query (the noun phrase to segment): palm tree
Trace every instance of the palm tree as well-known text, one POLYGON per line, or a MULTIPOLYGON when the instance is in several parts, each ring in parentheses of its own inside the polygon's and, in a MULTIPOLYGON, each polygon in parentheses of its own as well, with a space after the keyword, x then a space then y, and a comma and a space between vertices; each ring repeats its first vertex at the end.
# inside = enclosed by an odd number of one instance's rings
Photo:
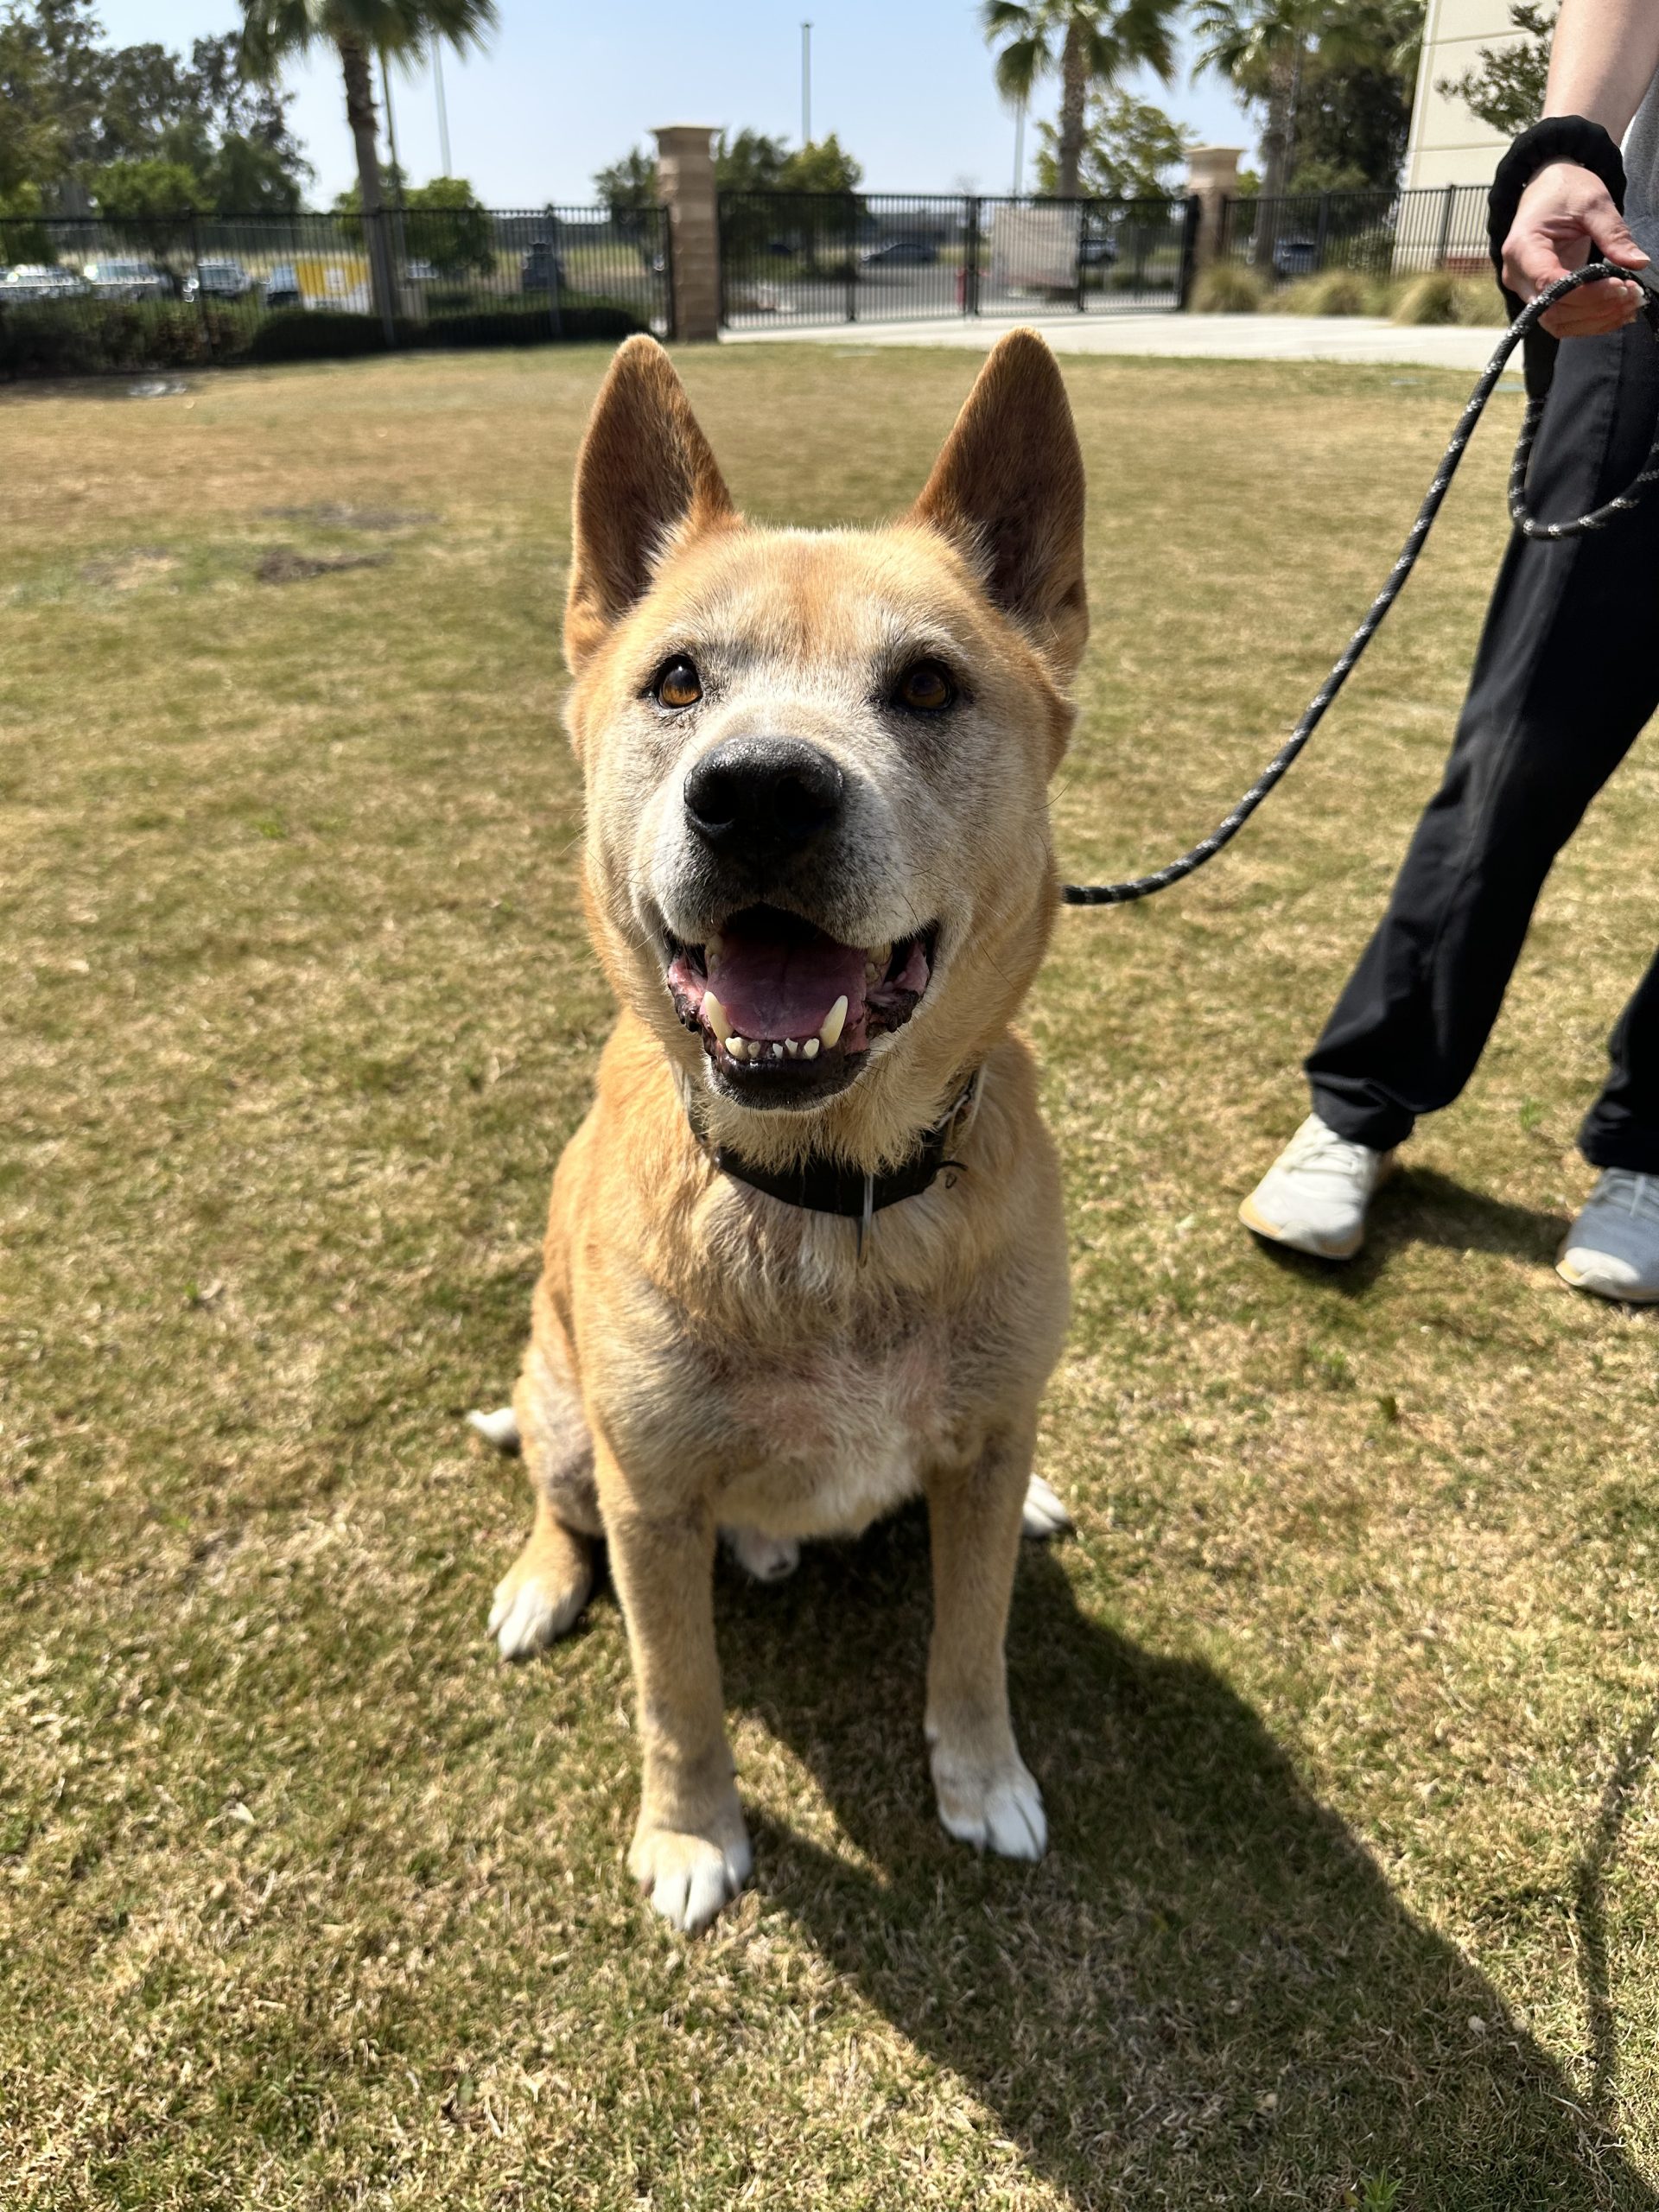
POLYGON ((498 20, 494 0, 241 0, 244 17, 244 59, 251 75, 273 78, 284 60, 322 44, 334 48, 342 68, 347 119, 353 136, 374 306, 388 326, 396 308, 397 288, 384 225, 378 220, 383 207, 372 69, 374 54, 403 55, 445 41, 459 52, 480 41, 498 20))
MULTIPOLYGON (((1262 200, 1275 202, 1284 195, 1294 163, 1296 110, 1303 62, 1308 41, 1333 12, 1324 0, 1197 0, 1193 18, 1201 43, 1195 60, 1196 70, 1210 69, 1229 79, 1246 99, 1261 100, 1267 109, 1262 139, 1262 200)), ((1255 264, 1264 270, 1270 266, 1274 245, 1274 223, 1257 220, 1252 255, 1255 264)))
POLYGON ((1062 80, 1058 154, 1058 197, 1076 198, 1084 139, 1086 107, 1090 89, 1113 85, 1126 69, 1146 63, 1166 83, 1174 64, 1171 23, 1181 0, 982 0, 982 22, 988 41, 999 48, 995 73, 999 91, 1012 102, 1027 102, 1039 77, 1057 69, 1062 80))

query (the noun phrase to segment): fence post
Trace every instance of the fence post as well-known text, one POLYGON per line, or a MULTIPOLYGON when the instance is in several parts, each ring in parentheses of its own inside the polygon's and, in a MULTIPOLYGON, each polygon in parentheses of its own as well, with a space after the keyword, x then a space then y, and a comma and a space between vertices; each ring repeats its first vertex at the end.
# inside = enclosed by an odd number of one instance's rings
MULTIPOLYGON (((1188 306, 1197 268, 1199 238, 1204 212, 1202 202, 1197 194, 1188 194, 1184 202, 1181 246, 1176 303, 1177 311, 1185 310, 1188 306)), ((1140 290, 1143 264, 1138 253, 1136 270, 1136 289, 1140 290)))
POLYGON ((1329 191, 1320 193, 1316 234, 1316 270, 1323 272, 1330 227, 1331 196, 1329 191))
POLYGON ((1225 205, 1236 188, 1238 163, 1243 149, 1217 146, 1192 148, 1187 155, 1187 194, 1198 208, 1192 255, 1194 272, 1209 266, 1221 257, 1225 205))
POLYGON ((397 340, 391 264, 389 253, 385 208, 363 215, 370 270, 371 291, 378 293, 384 339, 388 350, 396 350, 397 340))
POLYGON ((1437 270, 1445 268, 1449 252, 1450 236, 1453 220, 1458 186, 1449 183, 1446 188, 1434 265, 1437 270))
POLYGON ((979 255, 981 232, 981 201, 977 196, 969 196, 967 201, 963 294, 963 311, 965 317, 976 317, 979 314, 980 275, 979 255))
POLYGON ((198 217, 193 208, 190 217, 190 246, 192 277, 195 284, 197 306, 204 340, 210 360, 217 357, 213 324, 201 281, 201 262, 198 217))
POLYGON ((712 126, 682 125, 656 127, 659 195, 668 214, 669 252, 673 274, 671 289, 673 339, 683 342, 708 342, 718 340, 721 320, 720 238, 712 126))

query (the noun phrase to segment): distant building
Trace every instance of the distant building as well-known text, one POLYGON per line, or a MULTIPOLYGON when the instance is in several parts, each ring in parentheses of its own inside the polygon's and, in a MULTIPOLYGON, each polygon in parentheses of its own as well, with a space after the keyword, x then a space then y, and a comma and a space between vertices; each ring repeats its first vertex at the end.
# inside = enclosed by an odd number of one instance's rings
POLYGON ((1427 0, 1423 44, 1411 123, 1404 182, 1411 188, 1489 184, 1509 141, 1487 127, 1460 101, 1436 89, 1441 80, 1455 80, 1479 64, 1479 48, 1515 43, 1519 36, 1511 23, 1508 0, 1427 0))

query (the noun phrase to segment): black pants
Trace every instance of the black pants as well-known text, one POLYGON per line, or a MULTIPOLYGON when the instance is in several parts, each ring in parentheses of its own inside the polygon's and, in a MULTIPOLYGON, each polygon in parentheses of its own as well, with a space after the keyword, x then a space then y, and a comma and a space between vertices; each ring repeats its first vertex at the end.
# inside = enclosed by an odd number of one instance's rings
MULTIPOLYGON (((1381 1149, 1408 1137, 1416 1116, 1449 1104, 1469 1079, 1491 1032, 1549 867, 1659 702, 1659 486, 1635 512, 1584 537, 1552 543, 1512 537, 1497 584, 1445 779, 1415 831, 1385 914, 1306 1065, 1316 1109, 1342 1135, 1381 1149)), ((1613 495, 1637 474, 1651 443, 1659 396, 1659 344, 1642 320, 1615 336, 1564 343, 1532 463, 1529 504, 1544 519, 1578 515, 1613 495)), ((1611 1073, 1580 1135, 1591 1163, 1659 1173, 1659 955, 1656 957, 1611 1037, 1611 1073)))

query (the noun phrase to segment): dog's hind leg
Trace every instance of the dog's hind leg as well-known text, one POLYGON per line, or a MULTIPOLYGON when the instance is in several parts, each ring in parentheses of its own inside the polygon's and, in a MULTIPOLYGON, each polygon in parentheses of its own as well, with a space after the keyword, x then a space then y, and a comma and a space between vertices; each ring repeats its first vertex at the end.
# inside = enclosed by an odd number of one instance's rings
POLYGON ((602 1534, 593 1473, 593 1444, 559 1347, 547 1344, 538 1327, 512 1401, 518 1439, 536 1499, 535 1523, 521 1554, 496 1590, 488 1624, 504 1659, 520 1660, 531 1656, 569 1631, 584 1607, 593 1583, 592 1542, 602 1534))

